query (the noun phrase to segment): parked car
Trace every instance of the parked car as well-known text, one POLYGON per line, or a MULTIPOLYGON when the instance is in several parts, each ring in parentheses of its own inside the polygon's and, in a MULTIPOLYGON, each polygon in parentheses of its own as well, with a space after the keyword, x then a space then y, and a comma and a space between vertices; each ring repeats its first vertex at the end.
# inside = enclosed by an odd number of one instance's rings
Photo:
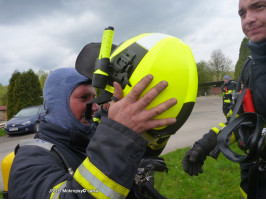
POLYGON ((42 105, 40 106, 34 106, 25 108, 19 111, 13 118, 6 122, 4 129, 7 134, 10 135, 15 135, 29 133, 33 133, 38 131, 39 130, 39 126, 40 118, 44 116, 45 115, 45 111, 43 106, 42 105))

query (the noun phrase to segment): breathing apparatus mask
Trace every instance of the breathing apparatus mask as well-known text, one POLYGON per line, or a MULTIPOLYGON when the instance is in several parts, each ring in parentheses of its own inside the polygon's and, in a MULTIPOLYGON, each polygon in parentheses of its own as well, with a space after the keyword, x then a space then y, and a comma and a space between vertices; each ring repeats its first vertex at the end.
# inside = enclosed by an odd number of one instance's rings
POLYGON ((237 94, 235 98, 237 100, 234 111, 233 113, 237 114, 236 109, 238 112, 238 107, 242 106, 244 113, 240 114, 238 117, 234 118, 235 115, 232 116, 230 120, 228 125, 218 134, 217 141, 220 149, 227 158, 232 161, 242 163, 246 163, 257 162, 261 167, 265 167, 265 161, 266 156, 265 152, 266 138, 266 129, 264 128, 265 120, 260 114, 256 113, 252 99, 250 89, 244 88, 241 93, 237 94), (233 133, 238 135, 238 139, 241 143, 240 149, 236 148, 232 149, 228 144, 227 140, 233 133))
POLYGON ((85 118, 90 119, 91 115, 91 107, 92 103, 96 103, 101 104, 105 102, 110 101, 114 91, 113 84, 114 81, 119 82, 123 89, 123 96, 126 96, 131 90, 142 78, 148 74, 152 74, 154 78, 152 82, 141 95, 142 96, 149 90, 158 83, 163 80, 168 81, 168 87, 145 109, 150 109, 171 98, 176 98, 179 103, 156 117, 157 119, 174 117, 178 120, 175 124, 150 130, 145 133, 141 134, 143 138, 147 140, 150 145, 155 144, 158 139, 172 135, 182 126, 189 116, 193 108, 196 99, 198 82, 196 65, 190 48, 179 39, 169 35, 157 33, 148 33, 139 35, 130 39, 116 47, 112 42, 114 31, 113 27, 109 27, 104 30, 102 43, 91 43, 85 46, 77 57, 76 64, 76 68, 78 72, 92 80, 92 86, 102 90, 101 95, 88 103, 85 118))
POLYGON ((242 163, 248 163, 256 161, 261 157, 265 146, 265 139, 266 139, 264 126, 264 122, 263 118, 259 115, 255 113, 244 113, 237 117, 233 122, 228 124, 219 134, 217 138, 217 141, 219 145, 220 149, 227 158, 232 161, 242 163), (238 131, 239 139, 241 142, 242 147, 240 148, 244 151, 237 150, 235 151, 231 149, 227 143, 227 138, 234 132, 238 131))

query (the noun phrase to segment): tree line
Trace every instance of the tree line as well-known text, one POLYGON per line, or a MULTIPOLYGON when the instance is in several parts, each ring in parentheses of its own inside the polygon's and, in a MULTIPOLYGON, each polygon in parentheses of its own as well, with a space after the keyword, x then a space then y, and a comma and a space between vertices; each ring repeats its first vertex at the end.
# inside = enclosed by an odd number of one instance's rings
POLYGON ((13 117, 17 112, 26 107, 37 105, 41 105, 43 102, 43 89, 44 83, 48 75, 48 74, 41 70, 37 74, 31 69, 25 72, 14 71, 9 81, 9 85, 5 86, 0 85, 0 105, 7 105, 7 118, 9 119, 13 117))
POLYGON ((245 36, 242 41, 240 46, 239 53, 239 58, 235 66, 235 70, 232 70, 232 62, 229 58, 225 57, 221 50, 215 50, 211 53, 210 60, 208 61, 201 61, 196 63, 198 72, 198 78, 199 84, 204 83, 216 81, 222 81, 224 76, 225 75, 229 75, 232 80, 233 78, 236 82, 237 81, 239 77, 244 63, 250 54, 250 50, 249 49, 246 45, 248 44, 248 40, 245 36))
MULTIPOLYGON (((26 72, 22 72, 16 71, 13 73, 8 86, 3 86, 0 82, 0 106, 5 105, 7 106, 7 111, 8 119, 12 118, 17 112, 23 108, 30 106, 42 104, 43 100, 42 95, 43 87, 48 74, 42 70, 40 70, 35 74, 31 69, 26 72)), ((198 78, 199 84, 204 83, 216 81, 222 81, 224 75, 228 75, 237 82, 243 65, 245 61, 250 54, 250 52, 246 44, 248 43, 248 39, 245 37, 242 41, 240 46, 239 53, 239 58, 235 66, 235 69, 233 70, 232 60, 231 60, 224 55, 220 49, 215 50, 211 53, 209 61, 201 61, 196 63, 197 68, 198 72, 198 78)))

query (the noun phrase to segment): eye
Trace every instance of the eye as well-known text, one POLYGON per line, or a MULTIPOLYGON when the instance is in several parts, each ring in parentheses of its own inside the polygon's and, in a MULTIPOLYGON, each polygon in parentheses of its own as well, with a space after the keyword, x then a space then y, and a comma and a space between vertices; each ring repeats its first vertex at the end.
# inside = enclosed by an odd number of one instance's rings
POLYGON ((259 4, 257 5, 256 6, 257 11, 258 10, 262 10, 265 6, 266 5, 259 4))
POLYGON ((81 101, 83 101, 84 102, 88 100, 88 96, 82 96, 80 97, 81 101))
POLYGON ((238 13, 240 17, 240 18, 244 18, 246 14, 247 13, 243 10, 240 10, 238 13))

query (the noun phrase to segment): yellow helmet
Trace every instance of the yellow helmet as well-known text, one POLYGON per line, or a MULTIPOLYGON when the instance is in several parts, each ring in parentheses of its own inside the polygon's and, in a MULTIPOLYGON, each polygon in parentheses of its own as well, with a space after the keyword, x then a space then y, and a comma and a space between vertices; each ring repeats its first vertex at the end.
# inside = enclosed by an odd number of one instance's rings
MULTIPOLYGON (((100 85, 112 96, 113 90, 113 81, 116 81, 120 83, 123 89, 123 95, 126 96, 131 90, 142 78, 148 74, 152 74, 154 77, 153 81, 143 93, 142 96, 150 89, 162 80, 166 80, 168 83, 168 87, 146 108, 149 109, 154 107, 170 98, 175 98, 178 100, 177 104, 155 118, 165 118, 174 117, 178 120, 175 124, 150 130, 149 129, 148 134, 155 138, 165 137, 173 134, 182 126, 189 116, 194 106, 197 94, 198 84, 197 68, 190 47, 177 38, 166 34, 156 33, 145 33, 132 38, 123 43, 114 49, 110 56, 110 64, 103 70, 96 67, 94 68, 95 81, 95 86, 100 85), (102 80, 99 77, 106 79, 104 86, 96 82, 102 80)), ((78 72, 80 67, 76 65, 78 72)), ((86 75, 92 77, 92 75, 87 74, 86 75)))

